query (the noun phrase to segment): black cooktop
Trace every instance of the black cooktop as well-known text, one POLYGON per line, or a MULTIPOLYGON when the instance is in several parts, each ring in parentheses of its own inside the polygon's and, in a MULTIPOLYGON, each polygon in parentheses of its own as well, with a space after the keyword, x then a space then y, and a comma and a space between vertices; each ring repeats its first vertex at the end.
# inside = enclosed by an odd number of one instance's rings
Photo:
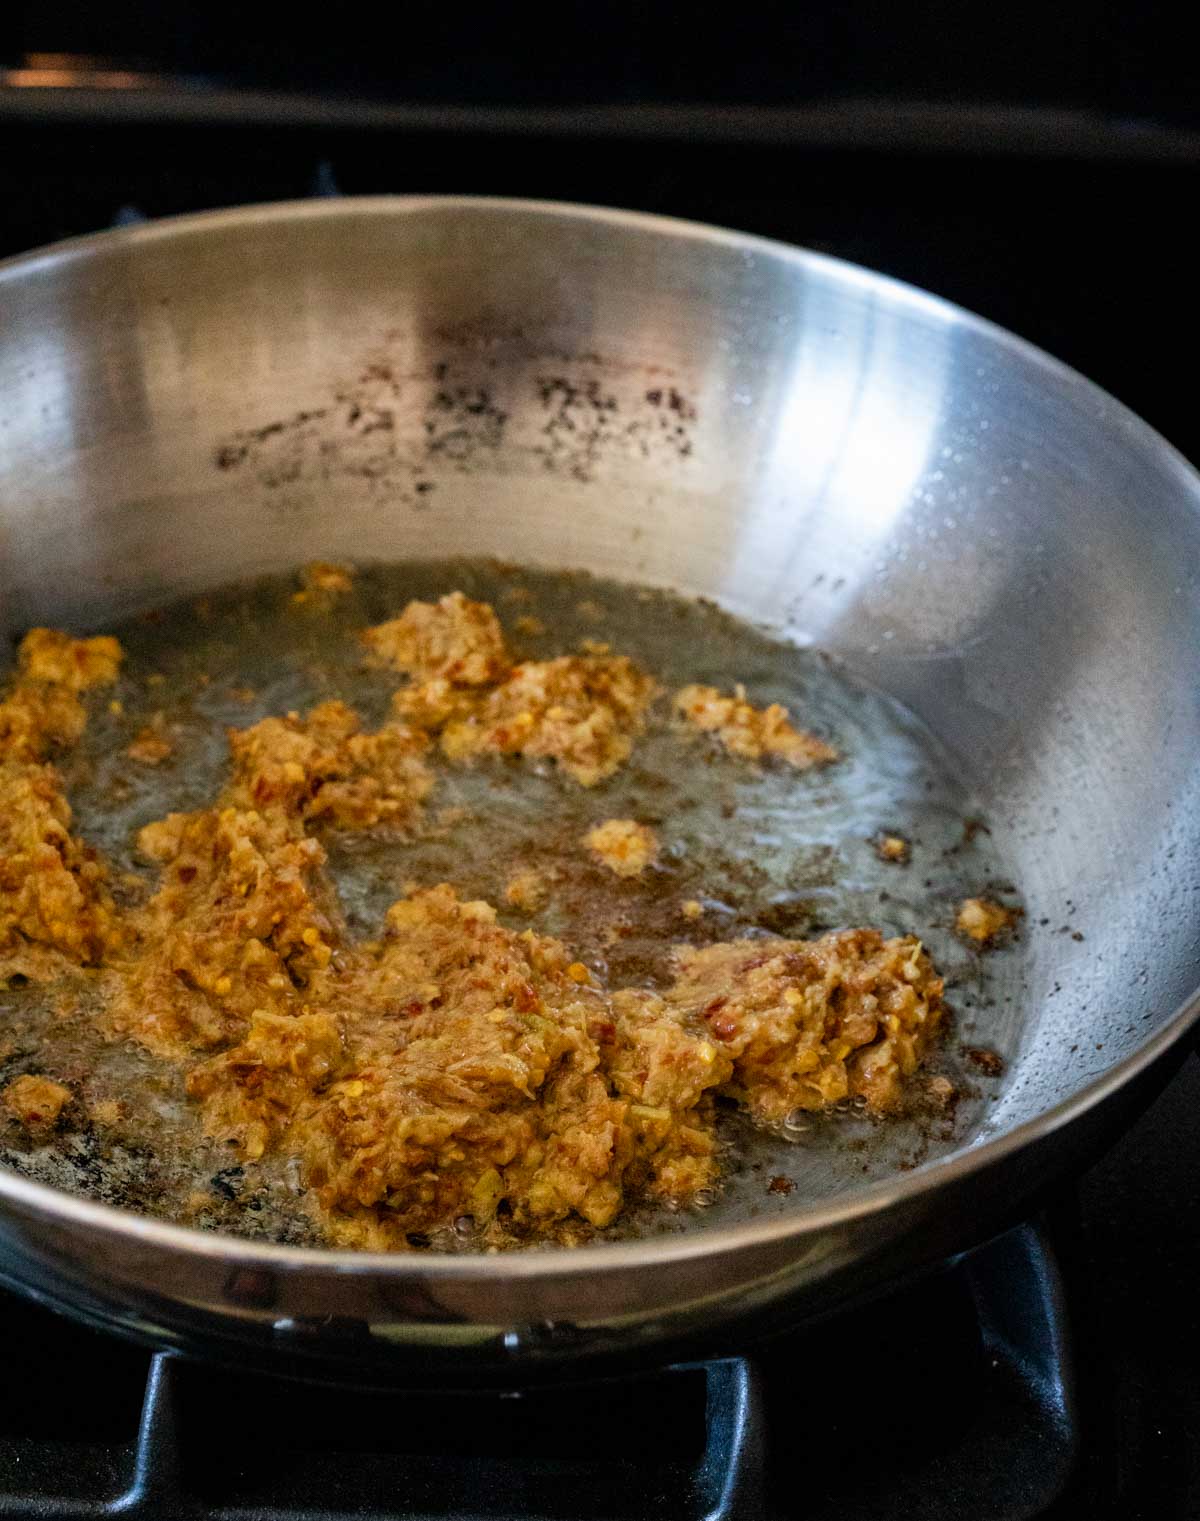
MULTIPOLYGON (((1200 1193, 1200 1060, 1190 1056, 1165 1093, 1111 1154, 1032 1223, 918 1286, 803 1335, 724 1362, 558 1392, 479 1396, 349 1396, 161 1359, 0 1293, 0 1516, 245 1516, 754 1516, 1172 1521, 1200 1517, 1200 1193)), ((626 128, 465 113, 362 122, 320 110, 303 121, 238 119, 237 103, 146 126, 84 99, 66 112, 14 108, 0 81, 0 256, 139 217, 311 194, 464 191, 585 200, 704 219, 816 247, 887 271, 956 300, 1038 342, 1106 386, 1197 459, 1200 427, 1173 348, 1192 351, 1200 307, 1178 218, 1196 177, 1192 151, 1154 152, 1116 122, 1081 136, 1003 135, 941 117, 917 131, 837 131, 796 120, 756 126, 676 112, 626 128)))

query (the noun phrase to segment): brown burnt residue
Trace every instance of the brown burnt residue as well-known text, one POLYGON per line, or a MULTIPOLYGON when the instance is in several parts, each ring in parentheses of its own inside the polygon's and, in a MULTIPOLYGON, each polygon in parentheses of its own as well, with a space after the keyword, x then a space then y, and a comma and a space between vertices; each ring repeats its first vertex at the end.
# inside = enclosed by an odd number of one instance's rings
POLYGON ((535 452, 547 469, 586 482, 594 478, 598 468, 614 456, 649 457, 662 448, 678 460, 686 460, 694 453, 693 429, 698 415, 694 404, 675 387, 657 385, 621 399, 611 386, 593 377, 579 382, 564 375, 541 375, 536 381, 540 402, 547 415, 535 452))
POLYGON ((645 399, 651 406, 664 407, 678 419, 681 425, 695 421, 697 414, 694 406, 677 388, 673 386, 665 389, 660 387, 647 391, 645 399))
POLYGON ((590 480, 603 452, 611 446, 619 427, 619 408, 616 396, 602 388, 595 378, 578 385, 563 375, 538 377, 535 383, 546 420, 540 431, 543 441, 536 451, 548 469, 567 473, 581 482, 590 480))
POLYGON ((215 453, 215 462, 218 468, 224 470, 237 469, 249 459, 256 449, 272 439, 285 437, 328 415, 328 408, 300 411, 286 419, 273 421, 260 427, 235 434, 231 440, 219 446, 215 453))
POLYGON ((666 388, 656 387, 646 391, 645 396, 646 403, 657 410, 656 424, 658 433, 681 458, 688 458, 693 451, 692 428, 697 419, 697 411, 695 405, 673 385, 666 388))
POLYGON ((493 472, 500 451, 516 460, 524 455, 534 467, 581 482, 592 481, 612 465, 665 452, 671 460, 686 461, 693 453, 697 406, 660 366, 607 362, 595 353, 563 354, 505 330, 490 335, 466 328, 439 333, 446 352, 430 363, 418 365, 375 352, 332 388, 330 402, 238 431, 216 442, 212 459, 217 470, 245 474, 266 490, 327 483, 340 477, 378 484, 415 509, 426 507, 440 473, 493 472))
POLYGON ((433 369, 434 391, 424 408, 421 424, 427 461, 446 460, 458 466, 470 466, 481 452, 492 453, 503 444, 509 416, 507 408, 499 404, 491 383, 462 378, 447 362, 439 362, 433 369))
POLYGON ((1005 1064, 1002 1057, 993 1050, 982 1047, 963 1047, 963 1055, 984 1077, 997 1078, 1003 1075, 1005 1064))
POLYGON ((354 380, 334 387, 330 404, 237 433, 219 444, 214 455, 219 470, 244 472, 269 491, 293 485, 324 483, 341 476, 369 481, 393 481, 406 495, 415 489, 416 462, 410 444, 400 442, 401 435, 413 433, 407 392, 416 384, 427 389, 429 375, 401 376, 395 366, 378 359, 366 362, 354 380))

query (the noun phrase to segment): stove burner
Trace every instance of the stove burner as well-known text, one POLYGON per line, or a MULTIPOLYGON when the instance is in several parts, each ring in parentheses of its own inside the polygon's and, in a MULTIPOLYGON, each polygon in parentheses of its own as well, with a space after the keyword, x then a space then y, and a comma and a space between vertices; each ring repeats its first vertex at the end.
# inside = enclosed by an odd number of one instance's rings
POLYGON ((914 1288, 748 1355, 571 1385, 503 1393, 355 1392, 242 1373, 139 1351, 14 1299, 0 1299, 0 1340, 7 1364, 0 1386, 0 1517, 250 1518, 263 1521, 373 1514, 429 1518, 561 1516, 613 1521, 654 1513, 664 1521, 759 1521, 763 1516, 972 1518, 976 1521, 1013 1521, 1042 1515, 1070 1481, 1078 1443, 1072 1367, 1057 1264, 1042 1232, 1023 1226, 914 1288))

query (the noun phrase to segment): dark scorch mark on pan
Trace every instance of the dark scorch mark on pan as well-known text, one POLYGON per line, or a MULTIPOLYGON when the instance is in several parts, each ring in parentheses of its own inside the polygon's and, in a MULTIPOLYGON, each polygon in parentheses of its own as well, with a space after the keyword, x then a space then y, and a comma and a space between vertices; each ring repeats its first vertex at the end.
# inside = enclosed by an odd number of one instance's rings
POLYGON ((645 390, 632 417, 627 403, 624 409, 616 394, 595 377, 577 382, 563 375, 537 377, 539 399, 548 415, 541 432, 544 441, 535 451, 549 470, 562 471, 581 481, 591 480, 605 453, 634 449, 643 457, 649 457, 654 446, 665 442, 683 460, 692 454, 691 425, 696 419, 695 407, 676 389, 657 386, 645 390))
POLYGON ((261 445, 274 436, 290 433, 310 422, 328 416, 328 409, 322 408, 314 411, 298 412, 291 419, 277 421, 235 435, 234 440, 217 448, 215 463, 222 470, 236 469, 246 461, 255 445, 261 445))
POLYGON ((428 506, 439 475, 495 471, 500 452, 516 464, 523 454, 533 468, 585 483, 624 461, 663 454, 680 464, 693 457, 696 406, 659 366, 612 365, 591 354, 568 358, 556 352, 539 353, 510 335, 476 336, 437 361, 415 369, 381 356, 366 360, 353 380, 334 386, 330 403, 232 434, 215 445, 213 459, 219 471, 247 473, 266 490, 351 478, 379 486, 417 511, 428 506))

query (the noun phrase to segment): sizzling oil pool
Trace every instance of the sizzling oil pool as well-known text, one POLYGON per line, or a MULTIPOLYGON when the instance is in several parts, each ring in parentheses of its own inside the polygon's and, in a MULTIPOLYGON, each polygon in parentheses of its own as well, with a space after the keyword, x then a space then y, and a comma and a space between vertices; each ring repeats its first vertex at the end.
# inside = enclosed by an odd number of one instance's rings
MULTIPOLYGON (((434 598, 456 588, 494 605, 517 656, 544 659, 601 640, 653 673, 667 689, 696 681, 727 689, 740 680, 753 703, 784 702, 796 723, 832 741, 844 757, 836 765, 804 773, 746 764, 673 727, 662 703, 627 764, 606 782, 586 790, 545 764, 509 760, 462 770, 440 763, 421 832, 407 841, 358 834, 324 839, 352 933, 369 936, 405 885, 450 881, 463 895, 492 901, 504 922, 558 935, 612 987, 665 983, 670 944, 775 934, 801 939, 849 924, 920 936, 945 978, 954 1019, 928 1070, 946 1073, 960 1094, 950 1111, 916 1103, 907 1116, 874 1123, 853 1112, 813 1118, 783 1138, 756 1131, 730 1110, 721 1121, 728 1148, 722 1188, 707 1208, 626 1212, 604 1237, 676 1230, 790 1209, 942 1154, 968 1137, 998 1086, 968 1056, 973 1048, 1015 1049, 1022 954, 1020 942, 981 957, 951 932, 961 898, 1010 889, 999 843, 973 815, 969 792, 927 732, 892 700, 859 684, 820 654, 783 644, 705 604, 576 575, 552 575, 471 561, 371 567, 358 572, 352 591, 319 612, 295 602, 291 576, 232 587, 114 629, 128 655, 118 686, 102 694, 82 743, 62 764, 78 832, 106 855, 132 895, 154 878, 133 849, 139 827, 170 812, 209 805, 226 778, 226 729, 338 696, 359 710, 368 726, 383 721, 397 677, 364 666, 357 630, 396 615, 411 598, 434 598), (579 843, 585 830, 608 817, 633 817, 654 827, 663 848, 657 865, 633 881, 600 868, 579 843), (554 884, 545 908, 531 916, 506 909, 503 887, 516 870, 535 868, 554 884), (152 718, 172 735, 173 755, 158 766, 137 765, 124 752, 152 718), (912 841, 910 864, 882 862, 873 842, 884 831, 912 841), (694 921, 679 911, 689 898, 704 906, 694 921)), ((44 987, 0 990, 0 1086, 26 1071, 63 1079, 81 1099, 53 1140, 35 1145, 11 1123, 0 1124, 0 1162, 46 1183, 153 1214, 254 1237, 300 1242, 313 1239, 295 1168, 279 1163, 245 1164, 201 1135, 178 1068, 94 1033, 84 998, 68 1004, 44 987), (126 1130, 90 1127, 86 1111, 115 1098, 130 1112, 126 1130)))

